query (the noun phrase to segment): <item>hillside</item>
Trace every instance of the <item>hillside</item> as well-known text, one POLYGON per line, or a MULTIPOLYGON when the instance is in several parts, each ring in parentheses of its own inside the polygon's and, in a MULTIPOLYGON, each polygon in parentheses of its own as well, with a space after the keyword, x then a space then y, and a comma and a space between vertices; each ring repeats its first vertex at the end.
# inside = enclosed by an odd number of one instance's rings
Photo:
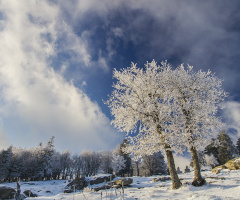
MULTIPOLYGON (((57 199, 69 200, 74 198, 76 200, 82 200, 87 199, 92 200, 103 199, 126 199, 130 200, 139 199, 143 200, 148 199, 197 199, 201 200, 214 199, 214 200, 221 199, 239 199, 240 195, 240 170, 223 170, 218 174, 214 174, 210 171, 201 172, 206 179, 207 183, 204 187, 195 187, 191 185, 191 181, 193 176, 193 172, 181 174, 179 175, 182 180, 183 185, 180 189, 176 190, 171 190, 171 181, 167 181, 163 182, 159 181, 154 183, 154 178, 159 178, 163 176, 141 177, 133 177, 132 187, 124 189, 124 198, 123 197, 123 193, 121 189, 117 189, 103 190, 98 192, 94 192, 89 189, 82 191, 70 194, 66 194, 62 193, 63 189, 69 182, 63 180, 59 180, 32 182, 21 182, 21 188, 22 192, 25 190, 30 189, 34 193, 38 194, 38 197, 34 199, 43 200, 52 199, 59 200, 57 199)), ((5 186, 15 187, 15 183, 5 183, 0 186, 7 185, 5 186)), ((98 184, 93 187, 99 186, 102 184, 98 184)), ((32 199, 34 198, 26 198, 28 199, 32 199)))

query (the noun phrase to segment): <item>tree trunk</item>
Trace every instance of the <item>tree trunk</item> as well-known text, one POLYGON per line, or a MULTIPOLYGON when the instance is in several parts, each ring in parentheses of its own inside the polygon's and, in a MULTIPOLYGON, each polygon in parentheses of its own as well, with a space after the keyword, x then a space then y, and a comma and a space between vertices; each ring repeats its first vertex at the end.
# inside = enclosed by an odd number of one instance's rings
POLYGON ((170 150, 170 146, 166 144, 165 145, 164 147, 165 149, 166 154, 169 170, 172 182, 172 189, 176 189, 181 188, 179 187, 183 184, 181 183, 176 170, 175 165, 175 164, 172 151, 170 150))
POLYGON ((198 157, 197 152, 195 148, 195 147, 192 146, 190 149, 191 151, 192 158, 194 170, 194 178, 192 184, 192 185, 196 186, 200 186, 204 185, 206 181, 205 180, 205 179, 201 177, 201 171, 198 157))
POLYGON ((137 161, 135 162, 136 166, 137 170, 136 168, 137 172, 137 176, 139 176, 139 162, 137 161))

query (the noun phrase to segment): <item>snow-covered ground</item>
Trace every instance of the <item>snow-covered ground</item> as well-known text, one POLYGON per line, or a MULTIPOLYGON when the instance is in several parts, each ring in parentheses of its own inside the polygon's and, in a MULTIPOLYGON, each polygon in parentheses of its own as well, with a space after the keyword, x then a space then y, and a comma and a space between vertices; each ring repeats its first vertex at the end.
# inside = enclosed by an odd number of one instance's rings
MULTIPOLYGON (((139 199, 143 200, 154 199, 185 199, 212 200, 233 199, 240 200, 240 170, 237 171, 223 170, 218 174, 214 174, 209 171, 203 171, 202 175, 206 178, 207 184, 201 187, 195 187, 191 185, 191 181, 193 176, 193 172, 182 174, 179 175, 182 180, 183 185, 180 189, 176 190, 171 190, 171 181, 159 182, 154 182, 153 179, 161 176, 147 177, 133 177, 132 187, 124 189, 124 194, 121 189, 116 189, 104 190, 96 192, 91 191, 90 189, 86 189, 83 191, 70 194, 63 194, 63 188, 69 183, 64 180, 58 180, 35 182, 21 182, 21 190, 23 191, 29 189, 34 193, 35 193, 39 196, 35 198, 28 198, 26 199, 49 200, 61 200, 97 200, 102 199, 123 200, 121 199, 130 200, 134 200, 139 199)), ((4 185, 12 187, 16 187, 16 183, 5 183, 0 185, 4 185)), ((91 187, 101 186, 99 184, 91 187)))

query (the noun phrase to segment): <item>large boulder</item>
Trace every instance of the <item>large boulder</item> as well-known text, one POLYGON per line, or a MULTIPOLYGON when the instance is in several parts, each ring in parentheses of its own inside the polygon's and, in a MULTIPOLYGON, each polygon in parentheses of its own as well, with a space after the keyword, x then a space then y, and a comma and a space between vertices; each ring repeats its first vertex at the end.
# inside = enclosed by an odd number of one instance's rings
POLYGON ((111 175, 107 176, 101 177, 96 177, 95 179, 90 181, 90 185, 99 184, 100 183, 107 182, 113 179, 114 177, 111 175))
POLYGON ((64 193, 73 193, 75 191, 72 189, 64 189, 64 193))
POLYGON ((218 166, 212 169, 212 173, 217 173, 215 174, 221 173, 219 172, 223 169, 227 169, 228 168, 224 165, 219 165, 221 166, 218 166))
POLYGON ((94 191, 105 190, 103 189, 117 188, 121 188, 122 186, 122 185, 126 187, 130 187, 130 185, 133 181, 133 179, 131 178, 122 178, 124 179, 119 179, 111 182, 106 185, 105 185, 98 187, 94 188, 94 191))
POLYGON ((1 187, 0 188, 0 198, 1 200, 8 199, 12 199, 14 198, 16 193, 15 189, 14 189, 10 187, 3 186, 1 187))
POLYGON ((240 157, 233 159, 229 161, 226 163, 225 164, 226 167, 231 170, 236 170, 240 169, 240 157))
POLYGON ((212 172, 217 174, 223 169, 235 170, 239 170, 240 168, 240 157, 236 158, 235 158, 231 160, 230 160, 223 165, 219 166, 216 167, 212 169, 212 172))
POLYGON ((110 189, 112 187, 109 185, 105 185, 98 187, 94 188, 94 192, 95 190, 96 192, 101 190, 110 189))
POLYGON ((163 182, 164 182, 172 179, 169 177, 161 177, 159 178, 154 178, 153 181, 156 182, 160 181, 163 182))
POLYGON ((129 186, 133 181, 133 179, 131 178, 122 178, 124 179, 119 179, 109 183, 111 185, 116 185, 123 186, 121 185, 125 186, 129 186))
POLYGON ((32 193, 32 191, 30 190, 26 190, 22 193, 25 195, 27 196, 25 197, 37 197, 37 194, 32 193))
POLYGON ((67 185, 66 189, 78 190, 82 190, 86 187, 88 186, 88 182, 84 179, 86 178, 77 178, 75 179, 67 185))

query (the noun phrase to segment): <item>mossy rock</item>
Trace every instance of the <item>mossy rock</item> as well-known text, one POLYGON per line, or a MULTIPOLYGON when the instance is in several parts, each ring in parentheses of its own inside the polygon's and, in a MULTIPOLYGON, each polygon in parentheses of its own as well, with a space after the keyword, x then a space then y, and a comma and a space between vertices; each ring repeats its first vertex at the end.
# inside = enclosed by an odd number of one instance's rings
POLYGON ((124 179, 119 179, 109 183, 109 185, 118 185, 123 186, 121 185, 128 186, 133 182, 133 179, 131 178, 122 178, 124 179))
POLYGON ((23 194, 27 196, 25 197, 37 197, 37 194, 32 193, 32 191, 30 190, 26 190, 22 193, 25 193, 23 194))
POLYGON ((212 173, 217 173, 215 174, 221 173, 219 172, 223 169, 227 169, 228 168, 224 165, 219 165, 221 166, 218 166, 212 169, 212 173))
POLYGON ((239 170, 240 168, 240 157, 236 158, 235 158, 231 160, 230 160, 226 163, 225 164, 226 167, 231 170, 239 170))
POLYGON ((69 183, 65 189, 81 190, 83 190, 86 186, 87 188, 88 184, 86 180, 84 179, 86 178, 77 178, 75 179, 71 182, 69 183))
POLYGON ((223 165, 215 167, 216 168, 212 169, 212 172, 217 174, 223 169, 235 170, 239 170, 240 168, 240 157, 236 157, 238 158, 235 158, 231 160, 230 160, 223 165))
POLYGON ((4 186, 0 187, 0 198, 1 200, 6 199, 13 199, 16 193, 15 189, 14 189, 10 187, 9 187, 4 186))

